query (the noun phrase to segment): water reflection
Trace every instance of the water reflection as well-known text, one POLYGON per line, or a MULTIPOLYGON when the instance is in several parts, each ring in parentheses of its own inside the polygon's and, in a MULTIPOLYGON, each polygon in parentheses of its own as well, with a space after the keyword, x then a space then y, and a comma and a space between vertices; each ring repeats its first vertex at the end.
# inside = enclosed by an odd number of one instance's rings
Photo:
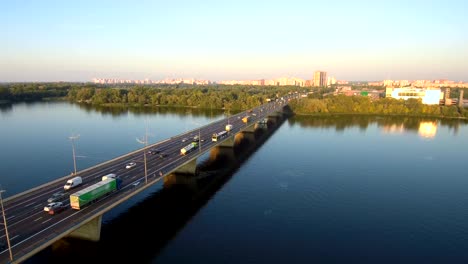
POLYGON ((12 110, 12 104, 10 103, 1 103, 0 101, 0 111, 4 113, 8 113, 9 112, 12 110))
POLYGON ((421 122, 420 124, 419 131, 419 135, 424 138, 434 138, 436 134, 437 130, 437 123, 435 122, 421 122))
POLYGON ((216 109, 201 109, 195 108, 173 107, 168 107, 164 106, 158 107, 139 107, 117 106, 100 106, 81 104, 75 104, 75 105, 89 113, 100 113, 104 115, 110 115, 114 117, 122 116, 131 113, 135 115, 160 114, 173 114, 179 116, 187 117, 188 116, 209 118, 214 116, 218 116, 222 114, 227 114, 224 110, 216 109))
POLYGON ((357 127, 364 131, 371 125, 377 125, 377 127, 381 128, 383 133, 399 133, 412 132, 417 133, 423 137, 427 138, 431 138, 435 136, 437 131, 437 127, 446 127, 453 131, 453 135, 457 135, 461 125, 468 125, 468 120, 441 119, 433 118, 403 117, 387 116, 332 116, 322 117, 296 116, 287 121, 292 125, 298 125, 301 127, 310 127, 333 128, 337 131, 342 131, 357 127))

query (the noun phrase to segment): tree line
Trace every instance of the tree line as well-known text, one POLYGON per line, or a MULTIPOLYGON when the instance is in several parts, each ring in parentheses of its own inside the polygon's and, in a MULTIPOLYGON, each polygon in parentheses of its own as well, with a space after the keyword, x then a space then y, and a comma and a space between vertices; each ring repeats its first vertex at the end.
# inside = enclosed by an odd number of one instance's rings
POLYGON ((236 111, 246 110, 264 104, 269 99, 275 99, 297 91, 302 92, 315 91, 306 98, 291 102, 290 107, 297 114, 307 114, 320 115, 343 114, 399 115, 416 116, 451 117, 461 117, 468 118, 468 110, 454 106, 425 105, 418 99, 399 100, 391 98, 374 99, 364 96, 346 96, 342 95, 332 96, 323 96, 334 92, 329 88, 302 88, 294 86, 258 86, 230 85, 167 85, 163 84, 151 85, 108 85, 85 83, 14 83, 0 85, 0 100, 15 102, 20 101, 41 100, 47 98, 59 98, 77 103, 96 106, 117 107, 165 106, 178 107, 188 107, 204 109, 226 109, 236 111))
POLYGON ((412 98, 407 100, 390 98, 383 98, 375 99, 365 96, 352 96, 339 95, 335 96, 330 96, 319 99, 310 97, 302 100, 291 101, 290 106, 296 114, 310 114, 319 115, 342 114, 359 114, 382 115, 394 115, 417 116, 468 118, 468 110, 454 105, 449 106, 429 105, 423 104, 421 99, 416 99, 412 98))

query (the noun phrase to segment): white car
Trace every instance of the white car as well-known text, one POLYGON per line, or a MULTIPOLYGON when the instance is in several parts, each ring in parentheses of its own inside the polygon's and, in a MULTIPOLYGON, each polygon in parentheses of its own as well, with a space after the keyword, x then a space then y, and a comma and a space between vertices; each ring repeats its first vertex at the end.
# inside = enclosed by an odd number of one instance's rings
POLYGON ((63 205, 63 203, 61 202, 53 202, 48 204, 44 207, 44 211, 46 211, 47 212, 56 208, 62 207, 63 205))
POLYGON ((136 163, 135 162, 131 162, 126 165, 126 169, 130 169, 136 166, 136 163))

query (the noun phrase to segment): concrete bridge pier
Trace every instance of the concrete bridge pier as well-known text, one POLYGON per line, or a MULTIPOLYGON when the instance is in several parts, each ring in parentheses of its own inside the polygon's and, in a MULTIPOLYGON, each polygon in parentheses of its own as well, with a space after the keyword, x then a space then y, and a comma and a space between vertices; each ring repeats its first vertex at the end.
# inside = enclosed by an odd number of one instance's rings
POLYGON ((174 173, 169 175, 164 178, 164 187, 167 188, 174 185, 182 185, 194 192, 198 191, 197 178, 192 175, 184 174, 180 174, 174 173))
POLYGON ((248 142, 255 142, 255 134, 253 132, 247 131, 243 131, 242 133, 243 135, 242 140, 244 140, 248 142))
POLYGON ((231 148, 234 147, 235 143, 235 134, 231 136, 224 141, 219 145, 217 146, 222 147, 227 147, 231 148))
POLYGON ((278 122, 278 116, 268 116, 267 119, 268 119, 267 124, 270 123, 274 125, 278 122))
POLYGON ((197 158, 195 158, 191 160, 183 165, 179 167, 175 170, 175 173, 184 174, 190 174, 195 175, 197 172, 197 158))
POLYGON ((81 226, 77 229, 75 230, 66 237, 69 237, 76 238, 84 240, 92 241, 96 242, 100 240, 100 235, 102 219, 102 215, 100 215, 81 226))
POLYGON ((254 124, 247 125, 244 129, 243 127, 242 132, 249 132, 253 133, 255 130, 255 124, 257 123, 252 123, 254 124))

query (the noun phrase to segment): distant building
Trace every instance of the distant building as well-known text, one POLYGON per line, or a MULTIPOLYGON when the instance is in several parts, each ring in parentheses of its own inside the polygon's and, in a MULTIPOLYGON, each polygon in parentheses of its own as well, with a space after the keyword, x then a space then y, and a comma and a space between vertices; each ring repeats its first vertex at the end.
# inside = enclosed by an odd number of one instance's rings
POLYGON ((336 78, 332 76, 333 77, 328 77, 327 80, 327 86, 333 85, 337 83, 337 82, 336 78))
POLYGON ((425 104, 434 105, 434 104, 438 105, 443 98, 444 94, 442 92, 439 88, 417 88, 411 87, 393 88, 387 87, 385 96, 388 97, 398 99, 402 99, 406 100, 410 98, 418 98, 422 99, 422 103, 425 104))
POLYGON ((368 82, 368 86, 382 86, 383 84, 383 82, 368 82))
POLYGON ((323 87, 327 86, 327 73, 322 71, 315 71, 314 74, 313 83, 315 87, 323 87))

